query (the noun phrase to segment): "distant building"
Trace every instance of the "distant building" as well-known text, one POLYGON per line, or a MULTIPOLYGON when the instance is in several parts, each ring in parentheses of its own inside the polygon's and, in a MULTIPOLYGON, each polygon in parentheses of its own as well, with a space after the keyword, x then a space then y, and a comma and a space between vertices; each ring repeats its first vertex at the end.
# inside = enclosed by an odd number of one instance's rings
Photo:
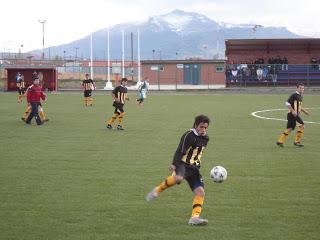
POLYGON ((254 62, 257 58, 263 58, 266 64, 269 59, 280 57, 281 59, 285 57, 287 58, 289 64, 310 64, 311 57, 316 57, 320 59, 320 38, 301 38, 299 39, 230 39, 225 41, 226 50, 225 53, 227 60, 227 64, 237 64, 246 63, 250 64, 254 62))
POLYGON ((151 85, 191 85, 195 87, 198 86, 221 85, 225 86, 225 60, 142 60, 141 63, 141 72, 142 78, 148 77, 151 85))

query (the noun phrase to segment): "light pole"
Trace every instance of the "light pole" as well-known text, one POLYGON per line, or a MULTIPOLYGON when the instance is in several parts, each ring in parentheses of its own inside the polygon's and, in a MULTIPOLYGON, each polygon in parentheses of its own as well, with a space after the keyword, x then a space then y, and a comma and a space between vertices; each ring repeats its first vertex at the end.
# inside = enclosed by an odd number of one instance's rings
POLYGON ((208 45, 204 44, 203 46, 205 54, 205 59, 208 59, 208 54, 207 49, 208 51, 208 45))
POLYGON ((18 53, 19 58, 21 58, 22 54, 22 52, 23 44, 21 44, 19 48, 18 53))
POLYGON ((44 25, 46 21, 47 20, 39 20, 39 23, 43 24, 42 25, 42 36, 43 34, 42 39, 42 59, 44 59, 44 25))
MULTIPOLYGON (((63 55, 63 65, 64 65, 64 68, 66 67, 66 51, 64 49, 63 54, 65 54, 63 55)), ((65 70, 65 69, 64 69, 65 70)))
POLYGON ((79 47, 75 47, 75 61, 77 61, 77 54, 79 47))

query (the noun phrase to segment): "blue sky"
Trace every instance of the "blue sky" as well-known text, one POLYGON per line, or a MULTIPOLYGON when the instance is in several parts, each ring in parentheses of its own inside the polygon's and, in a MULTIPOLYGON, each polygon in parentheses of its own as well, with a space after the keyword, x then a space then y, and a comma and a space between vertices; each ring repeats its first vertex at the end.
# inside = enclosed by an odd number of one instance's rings
POLYGON ((126 22, 139 22, 147 20, 149 16, 165 14, 175 9, 179 9, 190 12, 196 12, 205 15, 215 21, 240 24, 239 23, 259 24, 265 26, 278 26, 287 27, 289 30, 302 35, 314 37, 320 37, 320 31, 319 18, 320 1, 316 0, 270 0, 266 1, 246 0, 158 0, 154 1, 150 0, 93 0, 89 1, 63 0, 3 0, 1 6, 0 23, 1 21, 0 52, 5 51, 16 52, 20 49, 23 52, 38 48, 42 48, 42 24, 38 21, 46 19, 45 28, 45 47, 53 46, 67 43, 85 36, 91 32, 99 30, 115 24, 126 22))

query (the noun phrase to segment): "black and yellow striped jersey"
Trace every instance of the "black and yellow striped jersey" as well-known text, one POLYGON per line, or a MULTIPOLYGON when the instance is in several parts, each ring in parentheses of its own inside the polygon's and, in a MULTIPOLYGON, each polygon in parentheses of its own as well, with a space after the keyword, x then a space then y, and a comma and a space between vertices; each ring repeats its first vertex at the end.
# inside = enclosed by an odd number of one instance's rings
POLYGON ((191 129, 182 135, 179 145, 176 151, 174 156, 173 163, 181 161, 186 163, 187 164, 191 165, 200 166, 201 164, 201 157, 204 149, 207 145, 209 138, 207 135, 203 136, 199 136, 196 131, 195 129, 191 129))
POLYGON ((302 106, 302 102, 303 98, 301 94, 298 92, 293 93, 290 97, 289 97, 287 101, 295 111, 299 114, 301 112, 302 106))
POLYGON ((25 88, 25 82, 23 81, 19 81, 21 82, 17 82, 16 85, 17 87, 21 89, 25 88))
POLYGON ((127 98, 127 93, 128 91, 126 87, 122 85, 118 86, 114 89, 112 93, 114 94, 117 99, 119 99, 119 101, 121 104, 125 104, 125 102, 127 98))
POLYGON ((89 90, 93 90, 95 85, 92 79, 86 79, 84 80, 83 80, 82 84, 83 88, 85 91, 89 90))

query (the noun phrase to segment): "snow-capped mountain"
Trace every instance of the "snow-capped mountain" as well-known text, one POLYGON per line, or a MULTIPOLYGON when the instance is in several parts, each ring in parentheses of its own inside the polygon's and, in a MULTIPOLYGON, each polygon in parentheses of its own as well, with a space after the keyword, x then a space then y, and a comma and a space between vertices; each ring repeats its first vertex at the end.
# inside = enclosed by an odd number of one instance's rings
MULTIPOLYGON (((223 58, 225 49, 224 39, 277 38, 294 38, 301 37, 289 31, 284 27, 265 27, 260 25, 248 24, 236 24, 218 23, 211 19, 203 15, 192 12, 186 12, 179 10, 175 10, 171 12, 163 15, 149 17, 148 21, 137 23, 124 23, 115 25, 110 28, 101 30, 93 33, 93 53, 94 59, 106 59, 107 51, 107 31, 109 31, 110 37, 110 55, 113 60, 121 59, 121 31, 125 31, 125 57, 127 60, 131 59, 131 39, 130 41, 131 31, 133 34, 134 54, 133 58, 137 59, 137 34, 138 28, 140 33, 140 39, 141 59, 172 59, 199 58, 207 58, 211 59, 215 57, 223 58)), ((78 57, 85 58, 89 58, 90 54, 90 35, 70 43, 50 48, 50 52, 51 56, 63 56, 64 52, 73 53, 76 47, 78 50, 78 57)), ((40 53, 40 49, 34 52, 40 53)), ((46 50, 48 56, 49 49, 46 50)))
POLYGON ((185 32, 183 33, 199 32, 209 28, 213 30, 217 30, 221 28, 217 23, 203 15, 196 13, 189 13, 179 10, 175 10, 167 14, 153 17, 149 18, 148 22, 150 26, 154 25, 160 27, 166 28, 176 32, 185 32))

